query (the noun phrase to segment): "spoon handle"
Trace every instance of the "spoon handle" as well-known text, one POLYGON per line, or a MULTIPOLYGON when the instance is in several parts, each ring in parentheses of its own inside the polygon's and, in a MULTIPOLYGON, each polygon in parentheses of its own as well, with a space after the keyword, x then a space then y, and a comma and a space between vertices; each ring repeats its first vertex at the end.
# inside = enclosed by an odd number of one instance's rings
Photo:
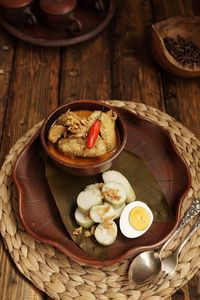
POLYGON ((175 255, 178 257, 181 251, 187 242, 192 236, 200 227, 200 216, 192 229, 187 235, 176 250, 174 254, 175 255))
POLYGON ((200 211, 200 199, 195 199, 197 200, 194 200, 189 208, 186 212, 178 227, 170 237, 164 244, 161 248, 159 252, 160 255, 162 252, 173 238, 190 222, 190 220, 194 218, 200 211))

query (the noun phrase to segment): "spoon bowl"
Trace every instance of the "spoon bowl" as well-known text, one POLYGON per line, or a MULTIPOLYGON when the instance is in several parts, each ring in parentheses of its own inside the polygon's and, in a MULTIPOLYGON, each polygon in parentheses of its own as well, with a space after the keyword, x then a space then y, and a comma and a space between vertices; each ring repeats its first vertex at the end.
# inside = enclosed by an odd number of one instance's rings
POLYGON ((162 266, 161 257, 160 259, 159 253, 152 250, 151 251, 147 251, 142 253, 135 257, 132 262, 130 266, 128 274, 129 280, 132 283, 139 285, 144 285, 150 282, 160 273, 162 266))

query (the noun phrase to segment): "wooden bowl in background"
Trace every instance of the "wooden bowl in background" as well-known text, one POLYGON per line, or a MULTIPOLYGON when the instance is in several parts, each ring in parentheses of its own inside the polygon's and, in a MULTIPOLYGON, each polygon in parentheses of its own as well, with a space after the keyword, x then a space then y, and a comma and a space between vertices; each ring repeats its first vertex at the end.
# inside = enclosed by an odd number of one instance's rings
POLYGON ((152 49, 153 55, 157 63, 164 69, 170 73, 182 77, 195 77, 200 76, 200 65, 194 64, 192 66, 184 65, 180 63, 170 54, 165 45, 164 40, 166 37, 177 38, 177 36, 181 36, 186 40, 190 41, 200 48, 200 17, 193 17, 189 18, 178 16, 153 24, 152 27, 152 49))

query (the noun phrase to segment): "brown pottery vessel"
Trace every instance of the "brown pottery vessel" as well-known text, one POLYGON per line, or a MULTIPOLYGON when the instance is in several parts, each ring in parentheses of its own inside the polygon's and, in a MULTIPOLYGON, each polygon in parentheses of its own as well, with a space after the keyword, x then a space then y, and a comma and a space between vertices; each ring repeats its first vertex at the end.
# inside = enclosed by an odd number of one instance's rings
POLYGON ((77 7, 77 0, 40 0, 39 4, 41 11, 42 16, 46 25, 51 29, 55 31, 59 31, 61 29, 65 29, 71 33, 75 35, 80 33, 82 29, 82 23, 77 18, 75 15, 75 11, 77 7))
MULTIPOLYGON (((168 238, 178 225, 180 221, 181 215, 182 204, 191 186, 191 176, 187 164, 182 158, 171 139, 167 131, 148 119, 137 115, 123 108, 115 108, 115 111, 122 117, 128 132, 126 144, 121 154, 125 151, 132 152, 142 158, 144 162, 158 182, 170 207, 173 211, 175 216, 174 220, 167 222, 153 222, 152 226, 143 236, 133 239, 129 239, 125 237, 119 232, 115 243, 108 247, 107 257, 103 259, 99 260, 91 256, 84 251, 72 240, 63 224, 47 181, 45 175, 44 162, 40 156, 41 141, 38 135, 33 138, 28 145, 20 155, 17 161, 13 172, 14 180, 18 192, 19 200, 19 214, 23 225, 27 232, 37 240, 53 245, 72 259, 90 265, 100 266, 113 264, 134 256, 141 252, 159 247, 168 238)), ((78 194, 79 181, 85 180, 84 186, 91 183, 100 182, 99 174, 93 177, 79 177, 70 175, 67 177, 68 185, 73 186, 78 194)), ((113 164, 113 168, 123 173, 128 176, 131 175, 132 163, 126 164, 126 169, 124 169, 124 164, 118 162, 119 156, 113 164)), ((135 178, 130 176, 129 181, 134 183, 135 178)), ((69 191, 66 187, 66 197, 68 197, 69 191)), ((73 200, 69 197, 69 201, 73 200)))
POLYGON ((18 0, 14 1, 8 0, 0 0, 0 6, 2 13, 4 17, 10 24, 15 25, 36 25, 37 21, 35 16, 33 12, 35 1, 31 0, 18 0))
POLYGON ((177 38, 177 36, 181 36, 186 40, 193 43, 200 49, 200 17, 184 17, 178 16, 153 24, 152 27, 152 49, 154 57, 158 64, 164 69, 170 73, 182 77, 195 77, 200 76, 200 64, 195 64, 191 66, 186 64, 184 65, 177 61, 168 51, 163 40, 167 37, 173 38, 177 38))
POLYGON ((114 111, 116 110, 103 102, 92 101, 92 100, 85 101, 77 101, 66 104, 58 108, 50 114, 44 122, 41 131, 40 136, 42 145, 47 154, 56 165, 66 172, 74 175, 81 176, 90 176, 98 174, 110 168, 114 160, 116 159, 123 149, 126 143, 127 137, 127 132, 123 120, 120 115, 120 113, 117 113, 116 128, 119 135, 119 139, 120 141, 116 149, 113 153, 112 156, 107 159, 100 162, 95 162, 91 164, 87 165, 71 164, 67 163, 56 157, 50 152, 47 143, 47 137, 49 130, 53 123, 57 120, 60 115, 64 113, 70 109, 71 111, 86 110, 94 111, 96 110, 105 111, 105 112, 111 109, 114 111))

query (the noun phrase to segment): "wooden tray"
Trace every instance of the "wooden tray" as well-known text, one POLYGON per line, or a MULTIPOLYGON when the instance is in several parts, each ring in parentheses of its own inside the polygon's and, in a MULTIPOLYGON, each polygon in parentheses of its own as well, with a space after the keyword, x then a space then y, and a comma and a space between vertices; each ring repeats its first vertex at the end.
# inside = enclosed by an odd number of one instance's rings
POLYGON ((0 12, 0 22, 5 29, 10 33, 16 37, 20 39, 29 43, 41 46, 53 47, 74 45, 83 42, 92 38, 96 36, 104 30, 108 25, 112 19, 115 11, 115 0, 104 0, 105 4, 105 10, 101 13, 96 13, 91 10, 83 9, 79 7, 77 9, 76 15, 82 23, 83 27, 82 33, 79 35, 73 36, 69 34, 66 30, 54 31, 50 30, 41 22, 38 16, 38 26, 14 26, 10 24, 4 19, 2 14, 0 12))
POLYGON ((175 215, 175 220, 170 222, 160 223, 154 223, 146 234, 139 238, 133 239, 128 239, 119 234, 114 244, 109 247, 108 256, 106 260, 102 261, 97 260, 90 256, 71 240, 62 222, 55 203, 44 175, 44 166, 37 150, 41 147, 39 137, 35 136, 21 154, 16 163, 13 174, 15 184, 16 184, 19 196, 19 213, 23 224, 27 232, 37 240, 51 244, 74 260, 91 265, 99 266, 112 264, 134 255, 143 250, 151 249, 160 246, 175 229, 179 222, 182 202, 190 187, 190 174, 186 164, 177 151, 175 146, 172 141, 167 132, 156 124, 129 111, 122 108, 117 108, 124 119, 128 130, 128 140, 125 148, 129 151, 132 151, 141 157, 157 180, 160 185, 165 196, 175 215))

